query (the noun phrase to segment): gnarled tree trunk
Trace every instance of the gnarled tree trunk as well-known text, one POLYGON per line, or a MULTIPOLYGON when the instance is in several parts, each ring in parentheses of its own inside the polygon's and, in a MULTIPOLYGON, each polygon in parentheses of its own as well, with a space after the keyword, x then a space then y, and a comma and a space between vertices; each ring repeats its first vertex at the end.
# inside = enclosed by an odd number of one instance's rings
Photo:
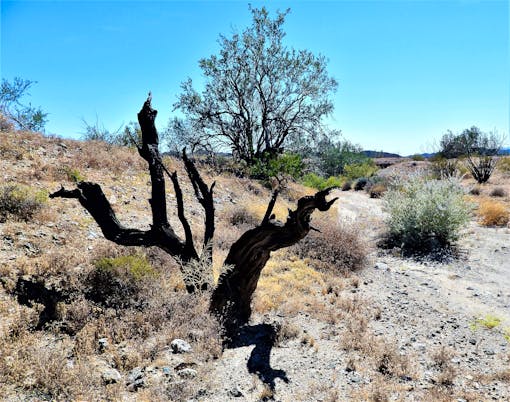
MULTIPOLYGON (((140 156, 148 162, 152 188, 150 203, 152 212, 153 222, 150 229, 145 231, 137 229, 124 227, 117 218, 110 204, 99 185, 91 182, 80 182, 74 190, 61 189, 50 195, 51 198, 76 198, 97 222, 106 238, 118 244, 126 246, 157 246, 183 263, 188 263, 194 260, 205 259, 212 266, 212 242, 214 234, 214 211, 213 194, 214 182, 209 188, 204 182, 194 164, 183 151, 182 158, 197 199, 205 210, 202 256, 196 251, 190 226, 185 216, 183 197, 176 172, 170 173, 163 164, 158 148, 158 135, 154 124, 157 111, 152 108, 150 94, 138 115, 142 133, 142 145, 137 145, 140 156), (171 179, 175 192, 177 203, 177 214, 183 227, 185 239, 179 238, 169 223, 166 209, 165 182, 164 173, 171 179)), ((262 223, 258 226, 247 231, 232 245, 224 264, 229 267, 220 277, 217 285, 212 294, 210 311, 218 316, 230 335, 240 325, 247 323, 251 314, 251 300, 261 272, 268 260, 272 251, 291 246, 306 236, 310 229, 310 215, 316 209, 323 211, 328 210, 336 199, 326 201, 330 188, 313 195, 299 199, 296 211, 290 211, 286 224, 272 220, 271 215, 278 193, 274 191, 262 223)), ((187 291, 191 293, 199 289, 206 290, 208 285, 207 280, 197 284, 184 275, 187 291)))

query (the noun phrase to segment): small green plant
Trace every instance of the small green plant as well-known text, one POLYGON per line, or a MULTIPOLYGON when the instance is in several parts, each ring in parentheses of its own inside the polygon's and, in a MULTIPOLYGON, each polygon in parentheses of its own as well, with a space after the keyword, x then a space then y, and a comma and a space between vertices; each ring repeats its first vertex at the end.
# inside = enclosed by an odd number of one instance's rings
POLYGON ((461 228, 468 223, 470 216, 470 205, 464 200, 464 191, 458 180, 453 179, 443 180, 430 180, 417 175, 413 175, 405 179, 396 179, 385 194, 383 198, 385 208, 389 214, 387 220, 390 242, 410 251, 427 252, 447 246, 458 239, 461 228))
POLYGON ((133 280, 138 281, 148 276, 153 276, 157 273, 150 264, 145 256, 136 254, 137 255, 128 255, 116 257, 106 257, 98 259, 94 264, 95 268, 102 271, 115 273, 117 275, 125 275, 130 276, 133 280))
POLYGON ((331 176, 327 179, 320 176, 314 173, 308 173, 303 177, 302 182, 305 186, 311 187, 320 190, 331 187, 340 187, 344 184, 344 180, 340 177, 335 176, 331 176))
POLYGON ((348 180, 355 180, 361 178, 367 178, 373 175, 378 169, 374 162, 370 159, 361 163, 350 164, 345 166, 343 174, 348 180))
POLYGON ((48 193, 44 190, 35 190, 27 186, 16 184, 7 184, 7 185, 0 187, 0 222, 3 222, 9 218, 13 218, 18 220, 27 221, 31 220, 36 213, 44 206, 48 199, 48 193))
POLYGON ((508 327, 503 330, 503 336, 506 341, 510 343, 510 327, 508 327))
POLYGON ((66 167, 65 169, 65 173, 68 179, 69 180, 75 183, 81 182, 85 180, 85 177, 81 174, 79 170, 75 168, 66 167))
POLYGON ((475 319, 476 320, 469 325, 470 329, 474 331, 480 328, 484 328, 491 329, 498 327, 501 323, 501 319, 499 317, 489 314, 488 314, 483 317, 475 319))
POLYGON ((143 289, 149 284, 156 279, 157 273, 148 261, 145 255, 139 254, 133 255, 126 255, 115 257, 104 257, 97 259, 94 263, 94 267, 89 273, 85 280, 85 284, 88 289, 86 294, 88 299, 106 306, 116 308, 121 308, 131 306, 138 306, 143 303, 143 289))

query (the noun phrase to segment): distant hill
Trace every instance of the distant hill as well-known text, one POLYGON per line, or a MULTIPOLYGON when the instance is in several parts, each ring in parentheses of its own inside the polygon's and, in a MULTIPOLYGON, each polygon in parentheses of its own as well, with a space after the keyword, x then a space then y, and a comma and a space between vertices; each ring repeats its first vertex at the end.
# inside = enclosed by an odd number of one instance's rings
POLYGON ((499 151, 499 155, 510 155, 510 147, 505 147, 507 148, 503 148, 499 151))
POLYGON ((397 154, 380 151, 366 150, 362 151, 362 153, 368 157, 373 158, 400 158, 401 156, 397 154))

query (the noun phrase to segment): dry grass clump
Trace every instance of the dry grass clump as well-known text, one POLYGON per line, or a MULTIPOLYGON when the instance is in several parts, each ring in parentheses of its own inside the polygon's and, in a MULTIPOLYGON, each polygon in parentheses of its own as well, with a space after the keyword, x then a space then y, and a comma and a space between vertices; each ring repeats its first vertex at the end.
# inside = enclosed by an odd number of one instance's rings
POLYGON ((485 226, 503 226, 507 225, 510 219, 510 215, 508 209, 505 204, 498 201, 490 200, 485 200, 480 203, 478 214, 480 218, 479 222, 485 226))
POLYGON ((229 223, 233 226, 255 226, 257 225, 262 221, 257 219, 254 215, 252 211, 250 211, 247 207, 243 205, 238 205, 240 206, 235 206, 226 211, 226 218, 229 223))
POLYGON ((431 356, 434 364, 435 368, 439 371, 437 379, 437 383, 443 386, 449 386, 453 385, 457 373, 450 360, 455 356, 455 351, 449 348, 443 346, 433 351, 431 356))
POLYGON ((473 187, 469 190, 469 194, 477 196, 481 194, 481 190, 479 186, 475 186, 473 187))
POLYGON ((38 211, 40 211, 47 201, 48 195, 45 191, 35 190, 29 187, 13 183, 11 183, 0 187, 0 222, 4 222, 8 219, 12 219, 24 221, 30 221, 38 211))
POLYGON ((371 186, 368 192, 369 192, 370 198, 381 198, 387 190, 387 189, 386 185, 382 184, 376 184, 372 186, 371 186))
POLYGON ((507 195, 506 191, 503 188, 499 187, 495 187, 490 193, 489 195, 493 197, 506 197, 507 195))
MULTIPOLYGON (((218 321, 208 313, 210 294, 189 295, 174 285, 182 281, 178 265, 170 262, 170 257, 159 250, 120 247, 106 243, 97 247, 90 257, 79 257, 68 250, 67 254, 56 252, 23 261, 19 271, 4 279, 3 286, 11 294, 16 287, 16 277, 31 278, 50 289, 57 289, 67 296, 56 303, 56 315, 38 331, 34 331, 45 307, 36 300, 26 306, 19 305, 14 297, 4 296, 12 302, 0 327, 0 394, 8 400, 15 398, 22 400, 123 400, 127 392, 125 378, 134 367, 175 367, 169 347, 171 341, 176 338, 184 339, 192 345, 193 351, 185 358, 198 366, 197 371, 209 360, 218 358, 222 354, 221 333, 218 321), (100 284, 109 296, 108 286, 112 287, 119 303, 104 303, 90 298, 90 274, 96 270, 112 275, 100 284), (107 368, 115 368, 122 376, 121 382, 107 385, 100 375, 107 368), (102 349, 99 345, 100 338, 106 338, 108 346, 102 349), (127 292, 118 291, 119 283, 129 287, 127 292), (137 285, 135 293, 130 287, 137 285)), ((170 400, 180 395, 185 399, 193 397, 199 391, 194 381, 155 376, 148 389, 139 391, 140 398, 148 396, 152 400, 170 400)), ((199 380, 202 387, 208 381, 199 380)))
POLYGON ((496 166, 499 171, 506 174, 510 173, 510 157, 506 156, 508 157, 502 157, 498 159, 497 166, 496 166))
POLYGON ((313 265, 320 269, 331 270, 339 273, 359 270, 365 265, 368 252, 368 246, 361 236, 361 231, 357 228, 355 224, 339 223, 337 219, 326 216, 320 215, 313 220, 312 225, 321 231, 310 231, 307 236, 291 248, 299 258, 310 258, 313 265))

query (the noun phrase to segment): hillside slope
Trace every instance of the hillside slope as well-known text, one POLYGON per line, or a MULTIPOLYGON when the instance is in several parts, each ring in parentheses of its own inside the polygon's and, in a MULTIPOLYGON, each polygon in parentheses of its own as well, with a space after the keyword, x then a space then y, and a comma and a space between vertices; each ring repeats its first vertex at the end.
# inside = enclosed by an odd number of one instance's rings
MULTIPOLYGON (((460 242, 461 257, 446 264, 411 260, 378 250, 375 244, 385 228, 381 200, 371 199, 364 193, 337 191, 338 205, 326 214, 314 214, 314 224, 322 233, 312 232, 302 244, 273 254, 262 275, 253 303, 255 313, 251 323, 233 344, 223 346, 217 322, 207 314, 207 294, 192 296, 185 293, 178 263, 157 249, 119 247, 105 240, 92 218, 75 200, 49 199, 27 222, 8 216, 0 225, 0 394, 4 400, 66 400, 235 401, 452 400, 506 400, 510 398, 510 296, 509 229, 484 228, 473 221, 460 242), (171 343, 182 338, 193 350, 176 354, 171 343), (37 297, 30 294, 30 286, 41 283, 37 297)), ((152 221, 149 212, 150 182, 142 159, 132 150, 19 132, 0 134, 0 173, 3 185, 26 185, 33 193, 56 191, 62 184, 71 189, 76 178, 99 182, 123 225, 147 229, 152 221)), ((217 216, 214 276, 218 275, 230 244, 263 216, 270 193, 261 184, 200 165, 206 183, 216 180, 215 197, 217 216)), ((186 213, 195 234, 201 237, 202 210, 195 200, 179 159, 165 158, 168 169, 178 171, 185 196, 186 213)), ((281 221, 299 197, 313 191, 292 182, 274 210, 281 221)), ((173 190, 167 187, 168 210, 172 225, 180 232, 173 190)))

